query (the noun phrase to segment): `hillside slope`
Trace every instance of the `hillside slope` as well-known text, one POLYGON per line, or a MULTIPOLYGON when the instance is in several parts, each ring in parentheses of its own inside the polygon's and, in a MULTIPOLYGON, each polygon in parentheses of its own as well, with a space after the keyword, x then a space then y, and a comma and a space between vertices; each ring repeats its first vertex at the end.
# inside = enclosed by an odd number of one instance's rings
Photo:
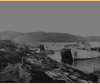
POLYGON ((40 32, 30 32, 24 33, 12 31, 3 31, 5 32, 0 32, 0 40, 13 40, 17 42, 73 42, 80 41, 84 41, 88 40, 86 41, 96 42, 100 42, 100 36, 91 36, 87 37, 77 36, 71 34, 63 33, 54 33, 40 32))
POLYGON ((100 42, 100 36, 90 36, 85 38, 87 39, 87 40, 91 42, 100 42))
POLYGON ((50 33, 40 32, 36 32, 34 33, 24 33, 24 34, 13 39, 14 40, 18 42, 71 42, 82 41, 86 39, 82 37, 69 34, 59 33, 50 33))

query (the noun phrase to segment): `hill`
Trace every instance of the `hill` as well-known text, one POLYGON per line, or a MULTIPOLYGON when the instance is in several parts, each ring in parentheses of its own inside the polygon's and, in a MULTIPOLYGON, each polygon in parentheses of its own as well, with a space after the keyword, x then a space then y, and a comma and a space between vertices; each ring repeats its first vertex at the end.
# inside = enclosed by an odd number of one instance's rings
POLYGON ((86 40, 93 42, 100 42, 100 36, 90 36, 85 38, 88 39, 86 40))
POLYGON ((53 33, 39 32, 33 32, 31 33, 25 33, 20 36, 17 37, 13 39, 14 41, 21 42, 71 42, 82 41, 86 39, 83 37, 73 35, 69 34, 59 33, 53 33))
POLYGON ((40 32, 30 32, 24 33, 12 31, 3 31, 5 32, 0 32, 0 40, 13 40, 17 42, 69 42, 84 41, 99 42, 100 42, 100 36, 91 36, 87 37, 77 36, 71 34, 63 33, 54 33, 40 32))

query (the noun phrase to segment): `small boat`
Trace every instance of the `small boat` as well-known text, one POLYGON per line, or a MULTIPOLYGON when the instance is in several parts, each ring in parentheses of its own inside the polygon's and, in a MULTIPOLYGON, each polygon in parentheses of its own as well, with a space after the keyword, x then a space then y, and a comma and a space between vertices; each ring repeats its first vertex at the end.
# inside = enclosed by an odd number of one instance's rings
POLYGON ((100 50, 99 49, 95 50, 92 49, 90 44, 88 43, 77 43, 76 46, 74 44, 72 48, 71 46, 71 48, 67 47, 61 50, 61 53, 62 59, 69 59, 73 60, 78 59, 87 59, 100 57, 100 51, 99 53, 100 50))
POLYGON ((40 45, 40 52, 42 52, 46 54, 54 54, 55 53, 54 50, 46 50, 44 45, 40 45))

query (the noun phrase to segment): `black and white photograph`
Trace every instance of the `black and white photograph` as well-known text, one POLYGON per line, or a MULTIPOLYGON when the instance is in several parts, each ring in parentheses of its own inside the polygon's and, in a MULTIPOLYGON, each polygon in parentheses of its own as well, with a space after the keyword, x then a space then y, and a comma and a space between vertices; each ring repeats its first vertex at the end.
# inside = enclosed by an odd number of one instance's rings
POLYGON ((100 1, 0 1, 0 83, 100 83, 100 1))

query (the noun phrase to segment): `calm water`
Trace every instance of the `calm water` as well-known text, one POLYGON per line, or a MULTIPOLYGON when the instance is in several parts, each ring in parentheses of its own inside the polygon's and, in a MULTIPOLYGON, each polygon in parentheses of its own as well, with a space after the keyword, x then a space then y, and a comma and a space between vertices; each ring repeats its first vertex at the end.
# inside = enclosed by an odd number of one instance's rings
MULTIPOLYGON (((77 60, 73 61, 71 66, 73 66, 73 67, 78 69, 86 73, 91 73, 95 71, 93 70, 99 70, 100 68, 100 58, 95 58, 95 59, 81 60, 77 60)), ((60 51, 55 51, 55 54, 51 55, 49 55, 51 58, 59 62, 61 62, 61 56, 60 51)))

